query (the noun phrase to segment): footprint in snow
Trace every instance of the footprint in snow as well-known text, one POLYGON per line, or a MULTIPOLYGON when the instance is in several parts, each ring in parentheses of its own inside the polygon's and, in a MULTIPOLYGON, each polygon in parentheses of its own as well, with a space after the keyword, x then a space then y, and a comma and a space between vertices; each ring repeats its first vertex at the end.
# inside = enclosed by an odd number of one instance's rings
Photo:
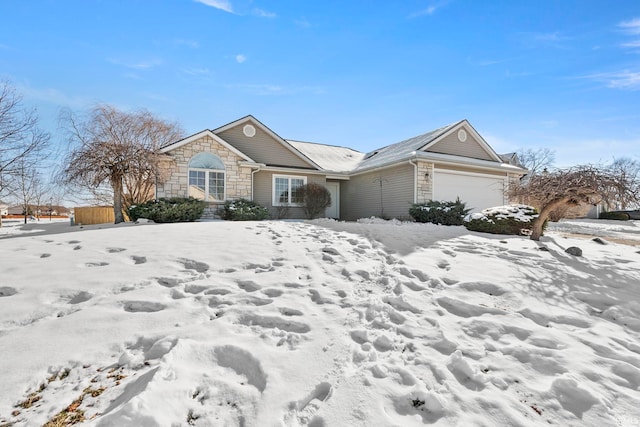
POLYGON ((261 286, 256 283, 252 281, 246 280, 242 280, 244 281, 238 281, 237 284, 240 288, 247 292, 254 292, 261 289, 261 286))
POLYGON ((109 263, 105 262, 92 262, 88 263, 85 263, 85 266, 88 267, 100 267, 109 265, 109 263))
POLYGON ((320 294, 317 290, 311 289, 310 288, 309 292, 312 302, 313 302, 319 305, 328 304, 332 304, 335 302, 329 298, 324 297, 320 295, 320 294))
POLYGON ((208 289, 208 286, 203 285, 189 284, 185 286, 184 290, 185 292, 190 294, 194 294, 194 295, 202 292, 208 289))
POLYGON ((0 297, 6 297, 14 295, 18 292, 17 291, 15 288, 6 286, 2 286, 4 287, 0 287, 0 297))
POLYGON ((134 312, 132 313, 143 312, 157 312, 165 309, 167 307, 163 304, 154 302, 144 301, 128 301, 123 304, 124 310, 128 312, 134 312))
POLYGON ((270 304, 274 301, 273 300, 266 298, 262 298, 251 296, 250 296, 243 299, 244 302, 249 305, 260 306, 262 306, 270 304))
POLYGON ((190 270, 194 270, 198 273, 206 273, 209 269, 209 265, 203 262, 187 259, 180 259, 181 263, 183 264, 185 269, 190 270))
POLYGON ((110 253, 117 253, 122 252, 126 250, 125 248, 120 248, 114 247, 112 248, 107 248, 107 252, 110 253))
POLYGON ((319 411, 323 403, 327 401, 331 396, 333 390, 331 384, 327 382, 322 382, 316 386, 312 392, 304 398, 298 401, 291 402, 289 405, 289 411, 284 420, 286 425, 290 425, 294 422, 299 425, 305 425, 321 427, 325 425, 324 420, 315 414, 319 411))
POLYGON ((94 296, 90 293, 85 291, 80 291, 82 292, 79 292, 74 295, 72 295, 68 302, 70 304, 78 304, 89 300, 94 296))
POLYGON ((157 279, 159 285, 166 287, 171 288, 175 287, 184 282, 184 281, 185 280, 176 278, 168 277, 161 277, 157 279))
POLYGON ((284 307, 280 307, 282 308, 279 308, 280 313, 285 316, 302 316, 303 314, 303 312, 295 309, 284 307))
POLYGON ((262 292, 263 293, 267 296, 271 298, 273 298, 281 296, 283 293, 283 291, 279 289, 270 288, 268 289, 263 289, 262 292))
POLYGON ((307 324, 274 316, 263 316, 252 313, 245 313, 238 318, 238 323, 248 326, 259 326, 263 328, 272 329, 277 328, 283 331, 298 333, 308 333, 311 329, 307 324))
POLYGON ((144 256, 137 256, 133 255, 135 256, 131 256, 131 258, 137 266, 137 264, 143 264, 147 262, 147 258, 144 256))
POLYGON ((210 289, 204 292, 206 293, 203 294, 208 295, 226 295, 230 293, 231 293, 231 291, 227 289, 223 288, 217 288, 213 289, 210 289))
POLYGON ((451 267, 450 266, 449 262, 445 261, 447 260, 441 260, 437 265, 438 268, 446 270, 450 270, 451 267))

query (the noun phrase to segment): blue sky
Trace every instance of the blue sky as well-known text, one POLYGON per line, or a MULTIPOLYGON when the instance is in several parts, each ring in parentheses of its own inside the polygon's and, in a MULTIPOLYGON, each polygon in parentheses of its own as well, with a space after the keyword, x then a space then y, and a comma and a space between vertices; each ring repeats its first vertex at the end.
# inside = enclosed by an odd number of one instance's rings
POLYGON ((606 162, 623 155, 640 161, 640 1, 538 0, 365 1, 239 0, 2 0, 0 7, 0 79, 10 80, 23 95, 26 104, 37 107, 44 127, 60 142, 57 117, 62 106, 81 111, 100 101, 125 109, 146 108, 164 118, 179 121, 188 133, 212 129, 251 113, 284 138, 348 146, 365 152, 467 118, 499 153, 525 148, 554 148, 559 167, 588 162, 606 162))

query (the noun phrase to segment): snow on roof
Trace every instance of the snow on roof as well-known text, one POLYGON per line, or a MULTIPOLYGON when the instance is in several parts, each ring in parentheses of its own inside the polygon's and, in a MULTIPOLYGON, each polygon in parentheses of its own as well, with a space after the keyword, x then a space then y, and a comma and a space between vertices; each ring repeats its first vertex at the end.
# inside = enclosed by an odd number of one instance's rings
POLYGON ((407 139, 403 141, 374 150, 366 154, 363 161, 358 165, 357 170, 363 170, 377 167, 397 162, 413 156, 414 152, 428 144, 452 127, 460 123, 458 122, 437 129, 424 134, 407 139))
POLYGON ((344 147, 305 142, 290 140, 285 140, 292 146, 310 159, 324 170, 336 172, 348 172, 356 168, 364 156, 364 154, 352 149, 344 147))
MULTIPOLYGON (((379 148, 365 154, 353 149, 346 147, 284 139, 283 140, 304 156, 313 162, 323 170, 328 172, 345 173, 359 172, 389 165, 416 157, 418 151, 451 129, 464 121, 464 119, 455 123, 450 124, 431 131, 396 143, 379 148)), ((518 171, 522 170, 521 166, 513 162, 514 152, 500 156, 504 163, 490 162, 493 166, 498 165, 504 167, 511 166, 518 171)), ((163 148, 186 142, 204 132, 215 132, 230 125, 226 125, 215 131, 206 130, 170 144, 164 146, 163 148)), ((249 118, 255 119, 251 115, 232 123, 249 118)))

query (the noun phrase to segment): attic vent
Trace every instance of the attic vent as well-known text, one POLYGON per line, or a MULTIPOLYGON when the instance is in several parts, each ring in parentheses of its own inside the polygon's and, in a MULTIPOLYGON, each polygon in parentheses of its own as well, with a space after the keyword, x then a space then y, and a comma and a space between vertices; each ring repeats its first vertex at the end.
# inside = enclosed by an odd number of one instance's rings
POLYGON ((255 136, 256 132, 255 127, 252 125, 248 124, 243 127, 243 134, 248 137, 252 137, 255 136))
POLYGON ((457 134, 458 138, 460 142, 465 142, 467 139, 467 134, 465 130, 464 129, 460 129, 457 134))

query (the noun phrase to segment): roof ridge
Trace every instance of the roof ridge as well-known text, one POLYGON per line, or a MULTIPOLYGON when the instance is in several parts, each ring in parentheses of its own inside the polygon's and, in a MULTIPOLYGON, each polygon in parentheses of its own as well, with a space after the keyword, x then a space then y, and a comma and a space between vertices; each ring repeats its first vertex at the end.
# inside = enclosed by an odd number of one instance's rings
POLYGON ((361 152, 351 147, 344 146, 340 145, 335 145, 331 144, 321 143, 309 141, 304 141, 293 139, 284 139, 288 142, 289 142, 318 145, 322 146, 346 149, 360 153, 362 153, 361 152))

